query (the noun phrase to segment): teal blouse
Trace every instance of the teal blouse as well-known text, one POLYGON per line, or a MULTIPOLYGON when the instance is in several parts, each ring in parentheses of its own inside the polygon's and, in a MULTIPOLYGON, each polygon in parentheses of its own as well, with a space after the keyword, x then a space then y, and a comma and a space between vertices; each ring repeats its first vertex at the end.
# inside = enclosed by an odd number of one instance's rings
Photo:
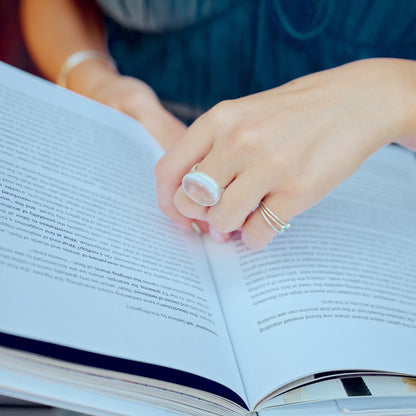
POLYGON ((140 78, 152 86, 165 105, 181 118, 189 122, 221 100, 235 98, 272 88, 309 73, 337 66, 354 60, 373 57, 416 58, 416 1, 412 0, 97 0, 105 12, 109 47, 121 73, 140 78))

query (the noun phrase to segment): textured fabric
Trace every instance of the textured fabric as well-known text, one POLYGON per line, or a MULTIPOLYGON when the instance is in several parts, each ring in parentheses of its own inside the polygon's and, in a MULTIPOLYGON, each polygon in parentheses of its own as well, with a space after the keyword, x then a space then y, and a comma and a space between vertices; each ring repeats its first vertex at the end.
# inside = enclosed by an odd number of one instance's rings
POLYGON ((416 55, 416 31, 413 27, 416 20, 416 1, 410 0, 187 0, 98 0, 107 14, 108 44, 121 73, 137 77, 151 85, 162 100, 184 119, 187 110, 190 119, 222 100, 235 98, 274 87, 305 74, 333 67, 358 59, 373 57, 393 57, 414 59, 416 55))
POLYGON ((237 3, 241 0, 155 0, 97 0, 104 10, 119 23, 123 26, 128 28, 151 33, 162 33, 166 31, 182 29, 187 26, 192 25, 223 12, 235 3, 237 3))

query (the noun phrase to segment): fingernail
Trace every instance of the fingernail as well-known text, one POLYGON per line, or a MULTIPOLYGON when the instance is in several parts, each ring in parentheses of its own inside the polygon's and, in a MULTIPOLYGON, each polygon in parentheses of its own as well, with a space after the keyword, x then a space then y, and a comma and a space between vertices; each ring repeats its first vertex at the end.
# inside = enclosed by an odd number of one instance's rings
POLYGON ((196 222, 192 222, 191 225, 192 230, 198 235, 202 235, 202 232, 200 227, 199 226, 196 222))
POLYGON ((223 234, 211 227, 209 231, 211 236, 214 241, 221 244, 221 243, 225 243, 226 239, 225 241, 223 234))

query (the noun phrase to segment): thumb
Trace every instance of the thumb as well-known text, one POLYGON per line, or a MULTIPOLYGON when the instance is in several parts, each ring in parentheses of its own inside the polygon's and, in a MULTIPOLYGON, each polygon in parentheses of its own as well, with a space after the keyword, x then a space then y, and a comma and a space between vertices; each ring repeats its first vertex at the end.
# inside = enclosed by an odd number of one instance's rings
POLYGON ((187 129, 186 125, 183 123, 161 105, 159 101, 155 102, 148 102, 146 108, 144 106, 140 108, 140 115, 137 110, 132 114, 130 114, 144 126, 156 140, 162 148, 166 151, 184 134, 187 129))
POLYGON ((172 145, 173 145, 183 136, 187 129, 186 125, 183 123, 169 112, 163 108, 163 114, 161 114, 159 119, 155 118, 150 119, 145 126, 166 152, 172 145))

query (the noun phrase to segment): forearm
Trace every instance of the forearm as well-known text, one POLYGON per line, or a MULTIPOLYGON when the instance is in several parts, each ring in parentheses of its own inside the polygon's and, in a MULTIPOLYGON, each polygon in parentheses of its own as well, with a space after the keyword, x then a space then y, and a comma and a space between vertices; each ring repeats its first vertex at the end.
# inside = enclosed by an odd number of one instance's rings
MULTIPOLYGON (((96 6, 93 1, 85 0, 23 0, 21 6, 21 15, 24 37, 29 51, 34 60, 46 78, 55 82, 64 63, 73 53, 83 50, 97 50, 106 52, 105 31, 100 10, 96 6)), ((87 96, 94 83, 99 81, 101 77, 108 76, 116 71, 108 62, 98 59, 91 59, 80 64, 69 72, 67 86, 71 89, 87 96)))
MULTIPOLYGON (((396 142, 403 146, 416 151, 416 61, 410 60, 402 60, 400 59, 391 61, 397 62, 398 66, 397 73, 402 82, 399 82, 399 90, 403 94, 398 98, 396 103, 398 108, 400 108, 404 116, 402 124, 402 131, 400 135, 394 139, 396 142)), ((389 117, 387 113, 385 117, 389 117)))

